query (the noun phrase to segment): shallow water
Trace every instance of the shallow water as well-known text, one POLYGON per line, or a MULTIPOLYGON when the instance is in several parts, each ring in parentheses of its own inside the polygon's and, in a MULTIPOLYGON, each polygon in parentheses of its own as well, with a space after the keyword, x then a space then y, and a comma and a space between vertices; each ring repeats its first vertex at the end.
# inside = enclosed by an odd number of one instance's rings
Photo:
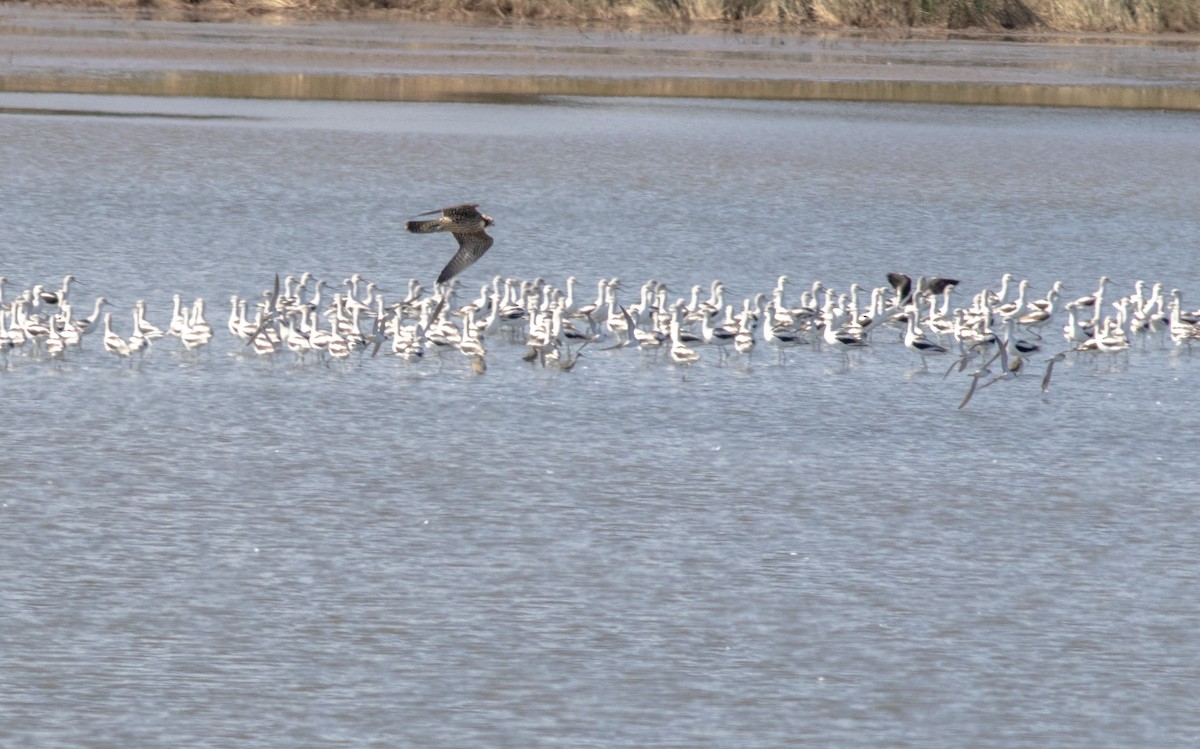
POLYGON ((679 292, 721 277, 737 299, 770 289, 779 274, 838 288, 881 285, 888 271, 960 277, 965 296, 1013 272, 1041 295, 1057 278, 1081 296, 1105 273, 1123 294, 1140 278, 1200 296, 1197 122, 1190 116, 1143 112, 808 103, 563 98, 536 105, 345 103, 0 94, 0 218, 5 228, 2 270, 18 289, 78 275, 77 299, 108 295, 123 331, 136 298, 164 325, 172 293, 205 296, 218 338, 194 360, 162 342, 133 368, 104 356, 94 338, 59 366, 17 357, 1 376, 6 497, 0 502, 0 742, 28 746, 503 746, 1192 747, 1200 733, 1195 487, 1200 473, 1187 445, 1199 426, 1200 360, 1152 341, 1113 361, 1065 363, 1043 397, 1035 374, 989 388, 959 412, 965 379, 927 372, 889 335, 847 366, 832 351, 797 351, 781 366, 768 351, 718 367, 711 352, 688 373, 629 352, 588 351, 572 373, 523 364, 520 347, 494 341, 483 377, 456 358, 410 365, 388 356, 329 367, 247 358, 221 327, 229 294, 256 295, 278 273, 310 271, 335 283, 357 271, 399 296, 410 275, 428 282, 447 259, 449 239, 404 235, 402 221, 423 210, 471 198, 497 219, 495 248, 463 277, 469 288, 500 274, 560 282, 573 273, 591 294, 596 278, 619 275, 630 289, 653 276, 679 292))

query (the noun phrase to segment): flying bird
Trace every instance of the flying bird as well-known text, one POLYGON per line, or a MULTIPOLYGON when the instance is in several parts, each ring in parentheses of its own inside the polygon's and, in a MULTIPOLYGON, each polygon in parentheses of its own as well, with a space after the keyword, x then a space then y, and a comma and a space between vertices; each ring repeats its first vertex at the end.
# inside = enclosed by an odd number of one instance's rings
POLYGON ((494 239, 484 230, 494 223, 492 218, 478 211, 478 204, 460 204, 418 215, 425 216, 441 212, 442 217, 435 219, 407 221, 406 228, 410 233, 450 232, 458 242, 460 248, 443 269, 437 279, 439 285, 452 279, 483 256, 493 244, 494 239))
POLYGON ((1048 390, 1050 383, 1054 366, 1058 362, 1063 361, 1066 357, 1067 352, 1064 351, 1057 354, 1047 360, 1047 367, 1041 385, 1042 391, 1045 392, 1048 390))
POLYGON ((927 278, 922 276, 915 280, 906 274, 895 272, 889 272, 887 278, 889 283, 896 293, 898 305, 904 305, 909 303, 915 293, 920 293, 935 296, 942 294, 947 287, 958 285, 959 281, 955 279, 946 279, 937 277, 927 278))

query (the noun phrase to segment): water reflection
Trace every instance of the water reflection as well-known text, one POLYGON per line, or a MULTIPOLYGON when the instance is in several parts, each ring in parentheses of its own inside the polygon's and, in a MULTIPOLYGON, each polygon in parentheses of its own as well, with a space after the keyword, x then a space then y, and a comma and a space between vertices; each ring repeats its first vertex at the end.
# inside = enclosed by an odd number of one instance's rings
POLYGON ((668 76, 628 78, 584 78, 572 76, 524 76, 440 75, 385 76, 261 72, 243 73, 192 71, 168 71, 116 76, 0 75, 0 92, 69 93, 352 101, 390 101, 534 103, 556 96, 599 97, 706 98, 798 101, 869 101, 903 103, 1086 107, 1133 109, 1200 110, 1200 90, 1160 86, 1109 86, 889 81, 740 80, 723 78, 668 76))
POLYGON ((139 112, 123 112, 100 109, 53 108, 49 107, 12 107, 0 106, 0 114, 13 115, 56 116, 76 116, 126 118, 135 118, 139 119, 149 117, 158 119, 203 121, 210 120, 248 120, 252 118, 237 115, 155 112, 151 113, 139 112))

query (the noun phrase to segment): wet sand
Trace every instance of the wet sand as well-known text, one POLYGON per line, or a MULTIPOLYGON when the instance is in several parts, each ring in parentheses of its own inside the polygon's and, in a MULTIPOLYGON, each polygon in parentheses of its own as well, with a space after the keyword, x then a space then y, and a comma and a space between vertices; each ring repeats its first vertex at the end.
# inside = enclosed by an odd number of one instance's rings
POLYGON ((543 28, 506 28, 408 22, 324 20, 282 24, 250 19, 219 23, 180 23, 124 14, 0 6, 0 91, 378 100, 521 100, 549 96, 639 96, 849 100, 1200 109, 1200 37, 1063 36, 870 39, 834 32, 782 35, 543 28))

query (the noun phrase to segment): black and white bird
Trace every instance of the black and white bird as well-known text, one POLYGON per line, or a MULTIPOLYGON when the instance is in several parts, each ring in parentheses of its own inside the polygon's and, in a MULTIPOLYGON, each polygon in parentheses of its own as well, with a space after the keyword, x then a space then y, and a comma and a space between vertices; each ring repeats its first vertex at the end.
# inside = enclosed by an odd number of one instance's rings
POLYGON ((911 302, 915 294, 922 294, 932 296, 940 295, 948 288, 958 285, 959 281, 954 279, 934 277, 926 279, 923 275, 914 281, 907 273, 891 272, 886 275, 889 283, 896 295, 895 302, 896 306, 903 306, 911 302))

